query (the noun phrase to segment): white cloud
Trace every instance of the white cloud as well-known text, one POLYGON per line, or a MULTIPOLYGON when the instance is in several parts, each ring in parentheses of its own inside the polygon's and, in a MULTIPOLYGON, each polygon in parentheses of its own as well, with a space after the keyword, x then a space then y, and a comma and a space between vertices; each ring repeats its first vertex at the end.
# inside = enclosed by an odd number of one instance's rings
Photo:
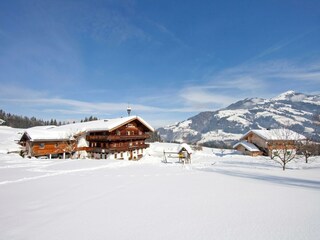
MULTIPOLYGON (((189 86, 182 88, 178 96, 185 101, 186 108, 212 109, 220 107, 224 107, 240 99, 250 97, 272 97, 276 94, 291 88, 289 84, 296 84, 303 86, 303 83, 298 82, 307 82, 311 84, 317 84, 320 80, 320 64, 317 62, 308 62, 301 64, 301 63, 285 60, 276 60, 272 61, 260 62, 252 63, 254 62, 247 63, 231 68, 223 70, 209 77, 207 83, 200 85, 189 86), (281 81, 287 83, 287 85, 282 85, 278 83, 281 81)), ((303 92, 303 88, 299 90, 303 92)))
POLYGON ((269 80, 276 79, 282 79, 308 81, 320 81, 320 66, 318 62, 306 62, 302 63, 285 60, 274 60, 272 61, 261 62, 255 63, 248 63, 232 68, 222 71, 218 76, 212 76, 212 78, 220 81, 223 80, 232 84, 236 81, 236 82, 244 84, 247 88, 250 82, 250 78, 253 84, 251 85, 259 88, 264 87, 269 80))
MULTIPOLYGON (((186 100, 188 104, 194 105, 199 107, 214 105, 226 106, 228 104, 232 103, 235 99, 231 97, 223 95, 220 95, 216 93, 210 91, 204 87, 188 87, 183 89, 180 93, 180 97, 185 100, 186 100)), ((211 106, 211 110, 213 109, 211 106)))

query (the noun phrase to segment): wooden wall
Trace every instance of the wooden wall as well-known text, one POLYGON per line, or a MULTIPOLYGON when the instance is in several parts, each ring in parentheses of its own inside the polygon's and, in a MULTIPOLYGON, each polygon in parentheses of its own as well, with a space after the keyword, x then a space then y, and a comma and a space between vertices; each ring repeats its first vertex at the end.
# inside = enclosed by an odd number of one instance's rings
POLYGON ((32 153, 30 153, 34 156, 42 156, 52 154, 63 154, 64 152, 68 153, 69 152, 75 151, 76 145, 76 143, 75 142, 69 143, 67 141, 63 142, 55 141, 51 141, 53 142, 33 142, 31 145, 31 149, 32 153))

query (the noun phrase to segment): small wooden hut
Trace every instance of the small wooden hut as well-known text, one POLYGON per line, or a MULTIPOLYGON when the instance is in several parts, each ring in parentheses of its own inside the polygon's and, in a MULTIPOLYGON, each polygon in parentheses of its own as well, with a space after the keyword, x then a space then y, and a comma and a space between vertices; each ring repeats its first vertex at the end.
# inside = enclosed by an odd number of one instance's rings
POLYGON ((188 144, 184 143, 182 143, 179 147, 178 149, 179 161, 185 163, 189 163, 187 164, 191 163, 191 156, 193 152, 191 148, 188 144))

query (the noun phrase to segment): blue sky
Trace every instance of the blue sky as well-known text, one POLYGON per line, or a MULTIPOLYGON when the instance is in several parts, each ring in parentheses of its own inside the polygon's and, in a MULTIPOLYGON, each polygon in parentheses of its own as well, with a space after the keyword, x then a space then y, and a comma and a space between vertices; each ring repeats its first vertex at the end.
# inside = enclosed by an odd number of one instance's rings
POLYGON ((88 1, 59 1, 43 0, 13 1, 5 0, 0 2, 0 108, 8 112, 47 119, 69 120, 80 119, 92 115, 102 118, 125 116, 128 102, 133 109, 133 115, 139 115, 157 127, 183 120, 202 111, 215 110, 227 106, 233 102, 248 97, 273 97, 285 91, 290 90, 312 94, 320 92, 320 1, 314 0, 251 1, 245 0, 203 1, 136 1, 132 0, 88 1))

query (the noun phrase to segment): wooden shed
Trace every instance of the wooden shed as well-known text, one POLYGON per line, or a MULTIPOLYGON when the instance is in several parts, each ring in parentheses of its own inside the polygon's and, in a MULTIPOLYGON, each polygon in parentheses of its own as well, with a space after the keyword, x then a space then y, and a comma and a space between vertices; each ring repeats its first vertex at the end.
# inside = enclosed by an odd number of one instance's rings
POLYGON ((184 143, 180 144, 180 145, 178 149, 179 160, 183 162, 184 163, 191 163, 191 156, 193 152, 191 148, 188 144, 184 143))
POLYGON ((241 152, 246 155, 253 156, 259 156, 263 155, 263 152, 258 149, 255 145, 246 141, 241 141, 233 146, 233 148, 241 152))

